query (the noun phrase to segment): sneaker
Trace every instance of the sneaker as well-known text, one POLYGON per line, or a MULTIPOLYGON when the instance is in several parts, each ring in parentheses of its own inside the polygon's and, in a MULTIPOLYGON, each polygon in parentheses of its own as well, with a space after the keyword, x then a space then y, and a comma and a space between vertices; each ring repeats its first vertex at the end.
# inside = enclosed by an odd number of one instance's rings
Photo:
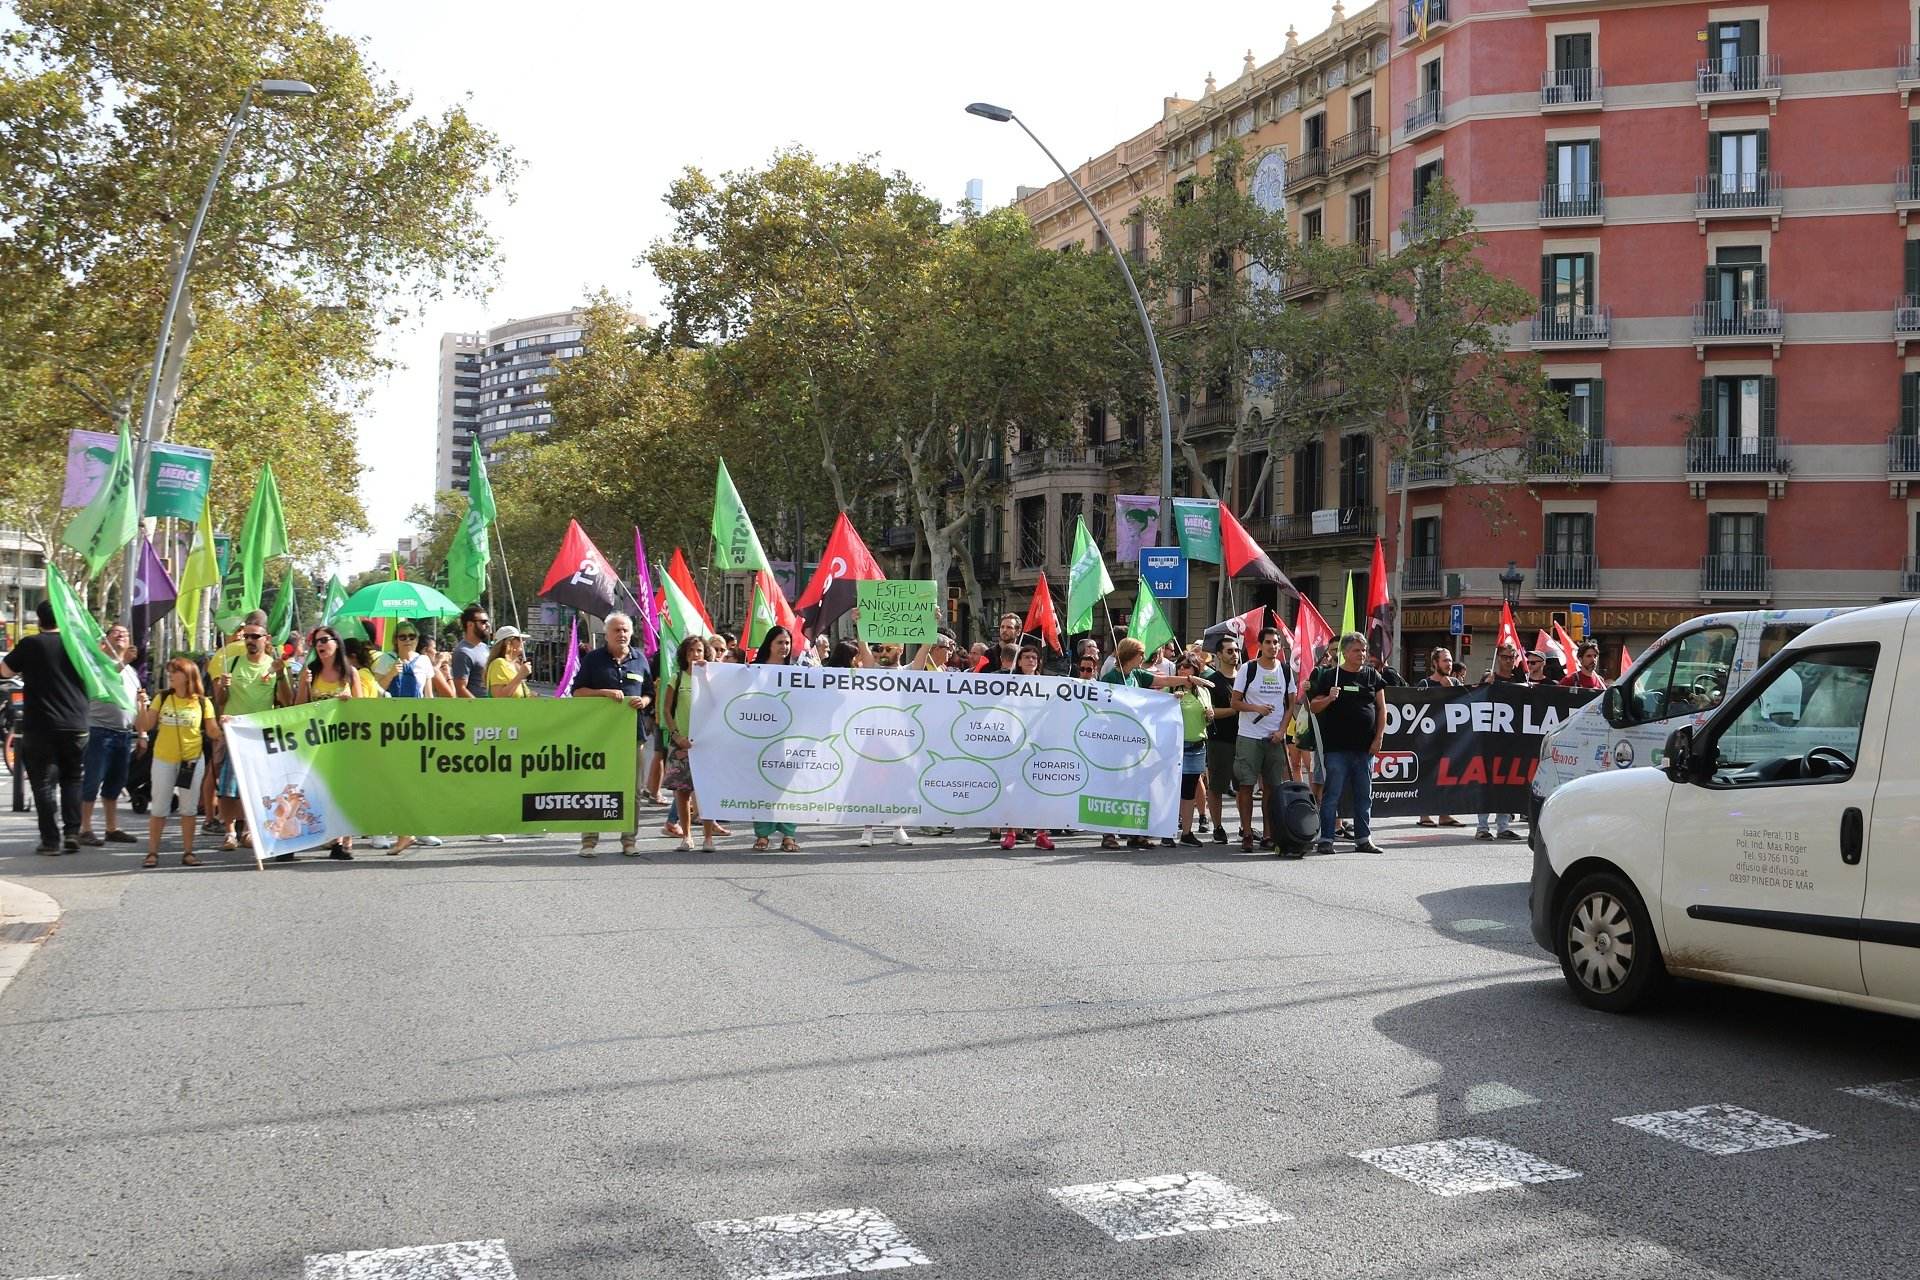
POLYGON ((444 843, 441 837, 427 835, 417 837, 416 842, 422 846, 431 847, 442 847, 444 843))
POLYGON ((372 848, 380 850, 392 849, 394 842, 393 838, 385 836, 376 836, 369 839, 369 843, 372 848))
POLYGON ((354 860, 354 855, 342 842, 334 841, 329 848, 329 858, 336 860, 354 860))
POLYGON ((1335 853, 1335 847, 1332 841, 1322 840, 1315 845, 1315 852, 1318 854, 1329 855, 1335 853))
POLYGON ((102 847, 105 842, 102 836, 90 830, 80 834, 79 843, 88 847, 102 847))
POLYGON ((1018 844, 1018 834, 1016 830, 1010 829, 1005 832, 1000 841, 1000 847, 1004 850, 1012 850, 1018 844))
POLYGON ((597 844, 598 836, 594 833, 582 834, 579 852, 579 856, 583 858, 593 858, 597 856, 597 844))
POLYGON ((136 837, 124 830, 115 828, 106 831, 104 836, 105 842, 116 843, 136 843, 136 837))
POLYGON ((36 848, 35 853, 46 856, 57 856, 60 851, 60 847, 58 843, 48 843, 42 842, 36 848))
POLYGON ((1491 831, 1483 828, 1475 831, 1474 839, 1479 840, 1489 840, 1493 838, 1491 831))
POLYGON ((910 846, 914 844, 913 836, 903 827, 896 827, 893 836, 893 843, 898 846, 910 846))
POLYGON ((680 840, 674 847, 676 852, 692 852, 694 847, 690 838, 683 836, 680 840))
POLYGON ((68 854, 76 854, 80 848, 80 842, 78 837, 73 835, 67 835, 62 842, 62 852, 68 854))
POLYGON ((1249 853, 1253 852, 1255 847, 1255 839, 1253 835, 1250 831, 1243 831, 1241 835, 1240 843, 1242 851, 1249 853))
POLYGON ((1212 838, 1214 843, 1220 845, 1225 845, 1229 843, 1229 838, 1223 825, 1216 825, 1213 830, 1212 838))
POLYGON ((865 827, 857 842, 858 846, 864 848, 873 846, 873 831, 871 827, 865 827))
POLYGON ((1160 841, 1161 847, 1175 847, 1178 842, 1172 837, 1163 837, 1160 841))
POLYGON ((1524 838, 1517 831, 1510 829, 1498 832, 1498 838, 1502 840, 1518 841, 1524 838))
POLYGON ((1104 834, 1101 839, 1101 848, 1105 850, 1116 850, 1122 848, 1119 838, 1112 834, 1104 834))
POLYGON ((1036 834, 1034 841, 1035 847, 1044 851, 1052 851, 1055 847, 1054 842, 1046 831, 1042 831, 1036 834))
POLYGON ((297 855, 293 852, 286 852, 276 855, 267 860, 279 863, 291 863, 297 861, 297 855))
POLYGON ((620 851, 623 856, 630 857, 640 857, 636 844, 634 837, 623 837, 620 842, 620 851))
POLYGON ((1356 842, 1353 850, 1358 853, 1379 854, 1385 852, 1369 839, 1356 842))
POLYGON ((1206 834, 1210 829, 1210 823, 1209 818, 1203 814, 1197 818, 1197 830, 1202 834, 1206 834))
POLYGON ((1190 846, 1199 846, 1203 843, 1193 831, 1187 831, 1182 833, 1179 839, 1179 844, 1190 846))

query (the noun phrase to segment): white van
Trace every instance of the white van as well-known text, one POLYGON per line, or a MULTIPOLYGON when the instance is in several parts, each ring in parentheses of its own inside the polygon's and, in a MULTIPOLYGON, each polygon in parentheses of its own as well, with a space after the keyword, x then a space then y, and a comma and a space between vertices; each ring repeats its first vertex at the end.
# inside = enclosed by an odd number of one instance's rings
POLYGON ((1661 764, 1665 740, 1675 727, 1699 725, 1785 644, 1812 626, 1845 612, 1842 608, 1785 611, 1751 611, 1713 614, 1690 620, 1669 631, 1637 660, 1624 677, 1598 698, 1577 709, 1542 741, 1539 763, 1531 785, 1533 813, 1559 787, 1576 778, 1608 770, 1661 764))
POLYGON ((1534 939, 1558 957, 1568 982, 1583 1003, 1624 1011, 1673 973, 1920 1017, 1920 780, 1920 602, 1906 601, 1849 612, 1800 633, 1702 724, 1682 723, 1664 745, 1664 768, 1610 771, 1574 780, 1549 796, 1536 823, 1530 904, 1534 939))

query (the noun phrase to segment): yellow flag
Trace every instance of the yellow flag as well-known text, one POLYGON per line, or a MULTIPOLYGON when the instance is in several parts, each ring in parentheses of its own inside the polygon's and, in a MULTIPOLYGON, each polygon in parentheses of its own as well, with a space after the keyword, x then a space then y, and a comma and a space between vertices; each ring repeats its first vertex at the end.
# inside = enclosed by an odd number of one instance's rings
POLYGON ((210 502, 205 502, 192 545, 178 582, 179 600, 178 611, 189 633, 195 629, 202 589, 219 585, 220 578, 211 523, 210 502))

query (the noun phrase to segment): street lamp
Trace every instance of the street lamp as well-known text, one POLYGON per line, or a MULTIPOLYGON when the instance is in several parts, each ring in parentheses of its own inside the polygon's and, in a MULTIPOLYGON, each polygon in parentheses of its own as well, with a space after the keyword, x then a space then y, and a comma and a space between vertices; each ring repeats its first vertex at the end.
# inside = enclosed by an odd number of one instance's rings
POLYGON ((1524 573, 1518 569, 1516 561, 1510 560, 1507 569, 1498 576, 1505 602, 1510 607, 1517 605, 1524 580, 1524 573))
MULTIPOLYGON (((176 265, 154 353, 134 461, 133 492, 136 512, 144 510, 144 486, 147 455, 156 438, 157 399, 172 328, 208 209, 238 133, 249 110, 254 95, 281 98, 314 96, 316 89, 308 82, 286 79, 266 79, 248 87, 234 113, 203 192, 176 265)), ((138 570, 138 539, 128 548, 122 588, 122 622, 132 625, 132 585, 138 570)), ((138 637, 144 650, 148 637, 138 637)))
POLYGON ((994 122, 1015 122, 1057 167, 1090 214, 1114 255, 1131 296, 1143 330, 1157 394, 1161 431, 1160 502, 1159 521, 1162 541, 1176 535, 1172 509, 1172 451, 1170 403, 1155 331, 1123 252, 1090 199, 1068 170, 1024 122, 1011 109, 976 101, 965 108, 968 113, 994 122))

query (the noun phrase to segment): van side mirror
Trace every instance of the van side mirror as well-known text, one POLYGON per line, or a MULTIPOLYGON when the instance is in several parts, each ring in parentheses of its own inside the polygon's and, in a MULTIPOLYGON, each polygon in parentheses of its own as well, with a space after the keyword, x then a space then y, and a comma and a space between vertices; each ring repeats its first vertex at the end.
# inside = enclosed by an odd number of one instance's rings
POLYGON ((1663 765, 1668 777, 1677 784, 1703 780, 1711 770, 1714 753, 1712 747, 1700 748, 1695 745, 1695 727, 1687 726, 1673 730, 1665 744, 1663 765))
POLYGON ((1603 694, 1602 713, 1608 724, 1614 727, 1624 727, 1627 722, 1626 718, 1625 685, 1615 684, 1607 688, 1603 694))

